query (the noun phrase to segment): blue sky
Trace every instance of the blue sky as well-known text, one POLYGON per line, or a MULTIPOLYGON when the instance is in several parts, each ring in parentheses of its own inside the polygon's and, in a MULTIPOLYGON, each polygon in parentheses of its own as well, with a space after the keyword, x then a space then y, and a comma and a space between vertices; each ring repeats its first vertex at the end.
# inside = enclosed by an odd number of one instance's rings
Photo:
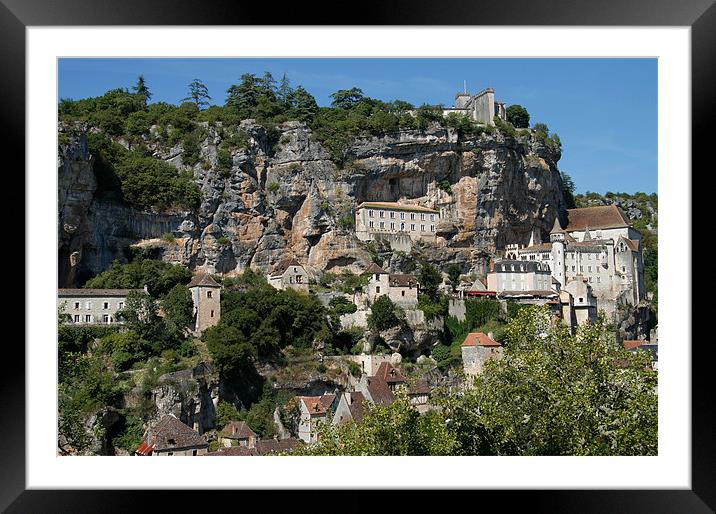
POLYGON ((498 101, 525 106, 531 115, 531 123, 542 122, 559 135, 564 147, 559 169, 572 175, 578 192, 657 192, 657 59, 314 59, 116 59, 61 59, 58 64, 59 80, 58 98, 76 99, 100 95, 109 89, 132 86, 142 73, 153 95, 151 101, 179 102, 186 94, 186 85, 194 78, 200 78, 208 87, 213 103, 223 104, 228 86, 237 82, 243 73, 262 74, 268 70, 278 79, 286 72, 293 86, 303 85, 322 107, 329 105, 331 92, 358 86, 366 95, 386 101, 401 99, 417 105, 424 103, 452 105, 455 93, 462 90, 464 79, 472 93, 487 87, 494 87, 498 101))

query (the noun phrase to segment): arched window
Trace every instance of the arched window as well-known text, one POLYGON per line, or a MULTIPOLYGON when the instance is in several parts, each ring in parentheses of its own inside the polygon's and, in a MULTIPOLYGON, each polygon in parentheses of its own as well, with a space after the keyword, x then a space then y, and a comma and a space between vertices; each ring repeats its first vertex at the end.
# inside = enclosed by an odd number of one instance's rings
POLYGON ((380 292, 380 286, 376 286, 376 294, 379 294, 380 292))

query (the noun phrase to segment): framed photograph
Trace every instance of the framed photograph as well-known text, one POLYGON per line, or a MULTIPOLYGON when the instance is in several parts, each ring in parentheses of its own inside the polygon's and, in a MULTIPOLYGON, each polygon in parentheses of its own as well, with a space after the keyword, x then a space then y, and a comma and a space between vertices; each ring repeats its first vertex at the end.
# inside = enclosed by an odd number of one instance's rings
MULTIPOLYGON (((279 14, 267 27, 257 6, 151 4, 114 6, 80 1, 58 4, 2 0, 0 15, 5 91, 2 102, 4 144, 26 172, 26 351, 10 347, 15 365, 3 373, 5 464, 0 504, 10 512, 129 510, 138 498, 119 489, 475 489, 497 496, 513 494, 542 511, 710 512, 715 505, 708 366, 710 348, 692 344, 691 263, 691 168, 710 148, 716 8, 708 2, 674 5, 564 3, 544 13, 528 2, 483 6, 412 4, 360 10, 351 23, 317 26, 308 12, 279 14), (585 341, 587 328, 629 306, 614 330, 621 351, 639 348, 651 352, 603 355, 629 375, 632 355, 654 382, 634 401, 634 420, 653 407, 659 425, 615 429, 569 447, 544 443, 558 435, 522 436, 495 431, 478 450, 457 439, 463 381, 472 376, 500 400, 476 399, 496 417, 514 407, 529 427, 530 416, 506 386, 480 379, 518 345, 521 304, 536 304, 564 325, 563 341, 585 341), (428 413, 411 451, 331 453, 331 433, 314 428, 315 418, 364 417, 351 403, 366 399, 375 405, 402 401, 428 413), (75 419, 76 395, 62 393, 79 369, 88 374, 103 360, 88 397, 113 406, 75 419), (285 364, 310 362, 310 378, 280 400, 282 375, 285 364), (417 336, 437 315, 442 335, 421 347, 417 336), (58 325, 85 331, 58 351, 58 325), (474 314, 470 301, 503 306, 505 315, 474 314), (349 385, 334 391, 315 384, 345 372, 349 385), (520 179, 493 178, 514 166, 520 179), (279 298, 268 311, 257 308, 267 297, 279 298), (295 452, 298 456, 266 456, 273 450, 295 452), (427 359, 435 372, 419 375, 427 359), (150 334, 149 317, 162 334, 150 334), (280 393, 260 389, 264 380, 280 393), (175 459, 134 458, 165 454, 175 459)), ((578 423, 580 412, 554 412, 578 423)), ((182 506, 189 490, 167 501, 182 506)), ((526 354, 516 369, 535 364, 526 354)), ((566 428, 564 419, 545 426, 566 428)))

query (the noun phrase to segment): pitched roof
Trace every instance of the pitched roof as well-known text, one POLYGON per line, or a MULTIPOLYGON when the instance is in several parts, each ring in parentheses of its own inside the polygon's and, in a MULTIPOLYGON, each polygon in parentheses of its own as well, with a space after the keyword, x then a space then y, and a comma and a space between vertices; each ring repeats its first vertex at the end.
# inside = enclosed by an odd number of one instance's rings
POLYGON ((143 289, 104 289, 82 288, 66 288, 62 289, 58 289, 58 296, 61 297, 126 297, 131 292, 143 292, 143 289))
POLYGON ((389 362, 383 361, 379 366, 374 376, 380 378, 384 380, 388 383, 401 383, 406 382, 406 379, 402 372, 396 368, 389 362))
POLYGON ((639 251, 639 240, 634 240, 623 237, 620 239, 623 239, 625 243, 632 251, 637 252, 639 251))
POLYGON ((283 275, 288 268, 292 266, 303 267, 296 258, 292 257, 291 258, 287 258, 281 261, 271 273, 271 276, 278 276, 283 275))
POLYGON ((630 226, 628 219, 622 210, 615 205, 608 205, 567 210, 568 223, 565 230, 569 232, 576 231, 583 231, 588 228, 595 229, 621 228, 630 226))
POLYGON ((245 421, 235 421, 231 420, 219 433, 219 436, 228 438, 243 439, 247 439, 251 437, 256 437, 256 435, 247 424, 245 421))
POLYGON ((552 243, 541 243, 531 246, 530 246, 520 249, 520 253, 528 252, 541 251, 551 251, 552 247, 552 243))
POLYGON ((219 448, 217 451, 205 454, 204 456, 263 456, 275 451, 290 452, 303 443, 300 440, 293 438, 275 440, 271 439, 267 440, 258 440, 255 447, 251 448, 240 446, 219 448))
POLYGON ((389 274, 389 285, 392 287, 410 287, 417 286, 417 279, 414 275, 408 274, 389 274))
POLYGON ((386 381, 378 376, 366 377, 366 383, 367 389, 373 402, 377 405, 390 405, 395 399, 395 398, 386 381))
POLYGON ((374 262, 364 271, 364 273, 373 274, 387 274, 387 272, 381 267, 374 262))
POLYGON ((165 415, 152 427, 148 430, 146 438, 143 442, 152 447, 154 451, 171 449, 176 448, 207 447, 208 443, 200 434, 185 424, 175 417, 170 415, 165 415))
POLYGON ((325 394, 321 396, 319 400, 323 406, 327 409, 329 409, 333 403, 337 395, 333 394, 325 394))
POLYGON ((364 404, 365 398, 362 392, 352 392, 348 393, 351 397, 351 402, 349 406, 349 410, 354 421, 357 422, 361 422, 364 416, 365 408, 364 404))
POLYGON ((191 288, 199 286, 206 287, 214 287, 219 288, 221 287, 209 274, 205 273, 200 273, 193 276, 187 287, 191 288))
POLYGON ((438 211, 417 205, 403 204, 396 202, 363 202, 358 207, 358 209, 366 208, 387 209, 409 211, 414 211, 438 214, 438 211))
POLYGON ((415 383, 409 390, 408 394, 428 394, 432 391, 425 379, 418 379, 415 383))
POLYGON ((558 216, 556 216, 555 219, 553 226, 550 233, 560 233, 564 232, 564 229, 563 229, 560 221, 558 216))
POLYGON ((303 402, 306 407, 307 411, 311 414, 321 415, 326 414, 328 408, 330 404, 327 407, 322 399, 324 397, 314 396, 302 396, 298 399, 303 402))
POLYGON ((498 347, 502 346, 501 344, 492 339, 482 332, 472 332, 467 335, 465 340, 461 346, 477 346, 494 347, 498 347))

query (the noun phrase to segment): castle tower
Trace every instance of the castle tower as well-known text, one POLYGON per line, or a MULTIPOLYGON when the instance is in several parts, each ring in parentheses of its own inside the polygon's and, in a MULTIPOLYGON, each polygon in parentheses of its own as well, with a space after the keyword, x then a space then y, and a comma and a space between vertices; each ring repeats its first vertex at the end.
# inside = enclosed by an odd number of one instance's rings
POLYGON ((193 276, 188 286, 191 292, 194 305, 194 312, 196 319, 194 334, 200 335, 203 331, 212 326, 218 324, 220 317, 220 296, 221 286, 209 275, 205 273, 201 273, 193 276))
POLYGON ((550 232, 550 242, 561 241, 565 241, 565 232, 561 225, 558 215, 555 219, 553 227, 550 232))
POLYGON ((550 234, 550 240, 552 243, 552 276, 560 282, 561 286, 566 285, 565 274, 566 267, 565 260, 565 232, 557 216, 550 234))

